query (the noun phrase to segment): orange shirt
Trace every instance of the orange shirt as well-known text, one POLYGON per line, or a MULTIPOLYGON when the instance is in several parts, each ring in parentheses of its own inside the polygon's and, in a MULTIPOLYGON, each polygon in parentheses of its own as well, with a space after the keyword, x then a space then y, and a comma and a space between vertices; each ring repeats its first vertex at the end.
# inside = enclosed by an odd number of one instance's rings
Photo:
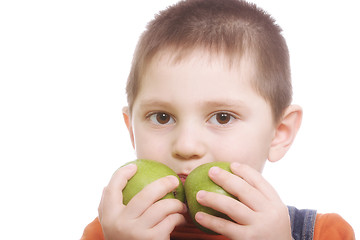
MULTIPOLYGON (((355 236, 354 232, 352 228, 341 216, 337 214, 332 213, 330 214, 317 214, 315 223, 314 236, 313 240, 355 240, 355 236)), ((99 220, 97 218, 88 225, 85 229, 81 240, 104 240, 104 238, 99 220)), ((193 239, 197 238, 196 236, 202 235, 204 237, 205 233, 202 232, 194 227, 188 228, 186 232, 191 234, 193 239)), ((219 240, 226 239, 225 237, 217 235, 207 235, 205 239, 214 240, 219 240)), ((180 233, 182 231, 178 231, 172 235, 172 239, 184 239, 184 235, 180 233)))

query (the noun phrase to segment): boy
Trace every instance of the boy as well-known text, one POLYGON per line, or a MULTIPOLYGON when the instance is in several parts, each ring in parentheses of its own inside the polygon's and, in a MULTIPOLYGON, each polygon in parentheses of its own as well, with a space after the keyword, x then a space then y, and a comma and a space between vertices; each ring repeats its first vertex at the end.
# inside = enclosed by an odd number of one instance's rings
POLYGON ((200 204, 213 208, 228 215, 234 221, 229 221, 201 213, 196 214, 197 222, 221 235, 208 235, 198 230, 187 220, 186 205, 175 199, 158 200, 177 186, 178 182, 174 177, 165 177, 148 185, 125 206, 122 203, 122 190, 136 171, 136 165, 129 165, 116 171, 103 193, 99 208, 99 217, 85 229, 83 239, 303 239, 355 239, 353 229, 337 214, 318 214, 310 210, 299 210, 285 205, 272 187, 260 174, 266 161, 278 161, 283 157, 291 145, 301 124, 302 108, 290 104, 292 95, 288 49, 280 29, 269 15, 255 6, 238 0, 189 0, 181 2, 162 12, 150 23, 138 43, 127 85, 128 105, 123 111, 125 121, 138 158, 152 159, 166 164, 184 180, 193 169, 202 164, 214 161, 231 161, 232 174, 215 167, 210 169, 209 176, 213 181, 235 196, 235 199, 204 191, 198 192, 197 199, 200 204))

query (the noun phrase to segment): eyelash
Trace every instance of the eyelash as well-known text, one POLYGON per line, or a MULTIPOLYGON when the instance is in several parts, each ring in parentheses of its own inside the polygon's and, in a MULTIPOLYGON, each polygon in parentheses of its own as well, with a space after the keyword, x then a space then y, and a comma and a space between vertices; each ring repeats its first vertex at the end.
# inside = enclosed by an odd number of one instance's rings
POLYGON ((152 112, 146 115, 146 119, 147 119, 154 124, 160 126, 168 125, 173 124, 176 122, 174 117, 172 115, 165 112, 152 112), (160 123, 158 117, 167 117, 170 119, 165 123, 160 123), (159 115, 163 114, 162 115, 162 116, 159 115), (169 122, 170 120, 170 124, 169 122), (165 115, 167 116, 164 116, 165 115))
MULTIPOLYGON (((240 119, 237 115, 230 112, 224 111, 220 111, 211 114, 207 121, 214 125, 221 126, 226 126, 230 124, 235 120, 240 119), (219 117, 225 117, 230 119, 225 119, 225 121, 228 120, 226 123, 220 123, 220 121, 219 117)), ((171 125, 177 122, 176 121, 175 119, 172 115, 165 112, 152 112, 146 115, 146 119, 147 119, 154 124, 160 126, 171 125), (163 120, 163 123, 159 122, 163 120)))
POLYGON ((230 112, 224 111, 219 111, 221 112, 216 112, 212 114, 211 115, 207 122, 209 122, 214 125, 221 126, 226 126, 232 124, 233 121, 238 119, 240 118, 236 115, 230 112), (220 123, 218 117, 224 117, 223 116, 231 118, 225 123, 220 123), (211 123, 212 119, 216 121, 216 123, 211 123), (216 119, 213 119, 214 118, 216 119))

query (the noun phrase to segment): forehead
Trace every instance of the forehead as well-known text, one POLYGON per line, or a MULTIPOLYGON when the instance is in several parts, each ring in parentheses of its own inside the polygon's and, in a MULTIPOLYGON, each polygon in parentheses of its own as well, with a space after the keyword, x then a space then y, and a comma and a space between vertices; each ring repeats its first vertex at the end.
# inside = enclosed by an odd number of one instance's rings
POLYGON ((162 72, 162 73, 181 68, 184 70, 178 74, 185 75, 192 75, 196 74, 205 76, 207 71, 218 74, 218 80, 214 82, 222 83, 226 82, 225 75, 232 75, 231 79, 249 83, 253 88, 257 71, 254 59, 250 54, 244 54, 237 56, 230 56, 222 52, 209 51, 203 48, 193 48, 182 50, 183 51, 169 48, 160 51, 151 58, 145 66, 140 78, 141 81, 140 88, 144 87, 144 80, 149 78, 149 75, 162 72), (187 66, 192 66, 189 68, 184 69, 187 66), (167 66, 165 70, 163 66, 167 66))
POLYGON ((252 60, 243 56, 241 60, 233 61, 230 63, 228 57, 223 54, 213 53, 207 52, 201 49, 197 49, 181 55, 180 59, 179 55, 169 51, 163 52, 153 57, 142 77, 138 95, 151 99, 158 98, 165 98, 169 101, 176 98, 182 98, 190 101, 193 100, 226 99, 231 97, 233 102, 245 98, 259 97, 252 84, 255 76, 255 67, 252 60))
POLYGON ((148 61, 145 61, 145 71, 149 65, 162 61, 168 64, 180 64, 184 62, 199 61, 203 63, 212 65, 221 63, 221 66, 226 67, 230 70, 238 70, 242 67, 247 67, 243 70, 249 71, 253 71, 255 66, 255 62, 253 56, 249 51, 245 51, 241 53, 225 53, 227 52, 220 49, 211 49, 200 46, 201 47, 192 46, 190 47, 166 47, 160 50, 153 55, 148 58, 148 61))
MULTIPOLYGON (((165 65, 172 68, 172 69, 181 67, 183 65, 192 65, 195 67, 185 70, 188 72, 183 72, 180 74, 192 74, 197 72, 198 68, 203 68, 203 70, 212 71, 216 71, 220 74, 236 74, 238 79, 242 81, 248 81, 253 88, 256 89, 254 85, 257 73, 257 67, 255 59, 252 54, 248 51, 241 54, 227 54, 223 51, 217 50, 210 50, 203 47, 177 48, 166 47, 159 51, 146 61, 140 74, 139 92, 144 85, 143 82, 150 72, 154 73, 154 71, 159 70, 165 65)), ((224 81, 222 78, 218 78, 218 82, 224 81)))

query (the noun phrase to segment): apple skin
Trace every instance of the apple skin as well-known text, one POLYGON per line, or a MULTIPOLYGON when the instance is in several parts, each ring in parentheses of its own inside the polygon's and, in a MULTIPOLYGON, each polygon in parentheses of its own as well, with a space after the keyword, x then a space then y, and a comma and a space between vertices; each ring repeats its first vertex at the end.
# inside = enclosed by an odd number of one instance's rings
POLYGON ((127 205, 130 200, 147 185, 156 180, 163 177, 167 176, 172 175, 177 177, 179 181, 179 185, 174 191, 169 193, 165 195, 162 199, 169 199, 167 198, 177 199, 185 203, 185 194, 183 185, 180 179, 176 173, 170 168, 164 164, 156 161, 144 159, 139 159, 134 161, 129 162, 124 165, 125 166, 132 163, 137 165, 137 171, 133 177, 129 180, 126 186, 122 191, 123 195, 123 204, 127 205))
POLYGON ((198 203, 196 199, 196 194, 201 190, 218 193, 227 196, 234 198, 236 198, 227 192, 222 188, 218 185, 213 182, 208 175, 208 173, 211 167, 216 166, 221 168, 227 171, 231 172, 229 162, 212 162, 201 165, 193 170, 187 177, 184 185, 187 202, 191 218, 196 226, 203 231, 210 234, 219 234, 211 230, 202 226, 195 220, 195 216, 197 212, 203 212, 232 221, 228 216, 222 213, 208 207, 206 207, 198 203))

